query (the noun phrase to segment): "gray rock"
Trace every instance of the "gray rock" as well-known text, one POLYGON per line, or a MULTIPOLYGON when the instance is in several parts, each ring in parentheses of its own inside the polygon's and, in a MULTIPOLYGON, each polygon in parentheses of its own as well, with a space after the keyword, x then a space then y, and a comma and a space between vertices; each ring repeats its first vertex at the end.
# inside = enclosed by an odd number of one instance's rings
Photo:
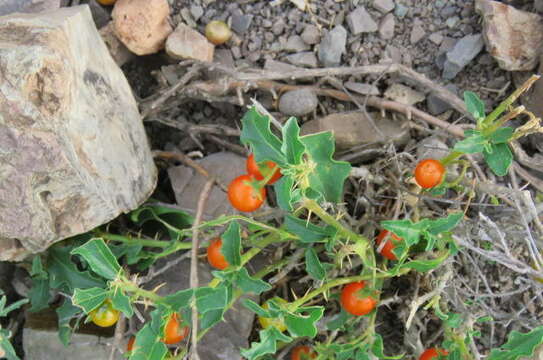
POLYGON ((204 9, 199 5, 195 4, 196 5, 191 5, 190 10, 190 12, 192 16, 195 21, 198 21, 200 18, 204 13, 204 9))
POLYGON ((57 10, 60 6, 61 0, 2 0, 0 3, 0 16, 5 15, 12 13, 18 12, 29 13, 36 13, 46 11, 57 10))
MULTIPOLYGON (((453 109, 453 108, 449 103, 442 100, 434 94, 430 93, 427 97, 427 105, 429 112, 433 115, 438 115, 443 113, 448 110, 453 109)), ((444 87, 455 94, 457 94, 458 90, 454 84, 449 84, 444 87)))
POLYGON ((308 89, 300 89, 286 92, 281 97, 279 101, 279 111, 285 115, 294 116, 302 116, 310 113, 314 111, 318 104, 318 99, 314 92, 308 89))
POLYGON ((88 4, 90 8, 94 22, 95 22, 97 28, 99 29, 108 24, 111 19, 111 17, 108 11, 95 0, 89 0, 88 4))
POLYGON ((419 161, 425 159, 431 158, 435 159, 439 159, 444 157, 448 155, 449 149, 447 145, 436 137, 432 136, 433 137, 428 137, 422 140, 417 146, 417 158, 419 161))
POLYGON ((243 13, 239 10, 235 10, 232 15, 231 20, 231 26, 234 31, 240 35, 244 34, 249 28, 251 24, 253 19, 253 15, 247 15, 243 13))
POLYGON ((309 24, 305 26, 301 36, 302 39, 306 44, 311 45, 317 44, 320 40, 320 31, 318 27, 314 25, 310 24, 309 24))
POLYGON ((324 131, 333 131, 338 150, 348 149, 354 146, 368 144, 372 144, 376 145, 384 142, 393 141, 397 146, 404 145, 409 139, 409 129, 400 122, 394 121, 386 117, 382 117, 380 113, 370 113, 371 118, 379 131, 373 126, 370 119, 362 112, 356 112, 336 113, 304 123, 301 128, 301 135, 309 134, 324 131))
POLYGON ((326 67, 334 66, 338 66, 341 62, 341 55, 345 52, 346 48, 347 32, 343 26, 339 25, 333 29, 325 35, 320 44, 318 52, 318 56, 321 63, 326 67))
POLYGON ((264 64, 264 69, 269 71, 282 72, 286 72, 295 70, 299 70, 300 68, 293 65, 278 61, 271 59, 267 59, 264 64))
POLYGON ((452 29, 456 27, 460 21, 460 18, 457 16, 452 16, 454 17, 447 18, 446 23, 447 27, 450 29, 452 29))
POLYGON ((347 89, 363 95, 380 95, 380 93, 377 87, 373 85, 369 84, 353 82, 348 81, 344 85, 347 89))
POLYGON ((347 16, 347 22, 349 27, 352 34, 355 35, 362 33, 376 32, 378 29, 377 23, 373 19, 371 16, 363 6, 359 6, 347 16))
POLYGON ((0 89, 0 116, 3 120, 0 126, 0 200, 0 260, 20 260, 30 253, 41 252, 55 242, 88 231, 113 219, 120 214, 137 208, 154 190, 157 174, 137 105, 129 85, 122 72, 112 59, 95 26, 88 5, 61 8, 53 12, 34 14, 13 14, 0 18, 0 33, 7 34, 0 44, 0 72, 4 80, 0 89))
POLYGON ((440 33, 442 32, 437 32, 433 33, 428 37, 430 41, 437 45, 440 45, 443 40, 443 35, 440 33))
POLYGON ((372 4, 373 8, 374 8, 384 14, 389 12, 393 10, 395 8, 395 4, 393 0, 374 0, 372 4))
POLYGON ((417 103, 421 102, 425 100, 425 95, 409 87, 402 84, 395 83, 388 87, 388 88, 385 92, 385 97, 406 105, 413 105, 417 103))
POLYGON ((315 68, 317 67, 317 58, 313 52, 307 51, 309 52, 302 52, 286 56, 285 59, 290 63, 293 65, 298 66, 304 67, 315 68))
POLYGON ((395 7, 394 13, 398 18, 402 18, 406 16, 408 12, 409 9, 405 6, 403 4, 397 3, 395 7))
MULTIPOLYGON (((112 338, 102 338, 94 335, 84 334, 72 334, 70 345, 66 347, 60 342, 59 338, 58 331, 39 329, 23 328, 23 346, 25 353, 25 358, 33 360, 48 360, 52 359, 59 360, 88 359, 108 359, 111 351, 111 346, 112 338)), ((121 353, 117 352, 113 359, 120 360, 126 359, 121 353)), ((126 342, 120 346, 126 349, 126 342)))
POLYGON ((284 30, 286 25, 284 20, 282 18, 278 18, 274 23, 272 27, 272 33, 277 36, 282 34, 284 30))
POLYGON ((543 13, 543 0, 534 0, 534 8, 537 12, 542 13, 543 13))
POLYGON ((426 36, 426 32, 420 22, 416 22, 418 23, 415 23, 412 29, 410 36, 410 40, 411 44, 416 44, 426 36))
POLYGON ((379 35, 381 39, 386 40, 392 39, 394 35, 395 23, 395 18, 393 14, 391 13, 386 14, 381 20, 379 24, 379 35))
POLYGON ((455 45, 453 49, 447 52, 446 59, 444 64, 443 77, 448 80, 455 78, 458 73, 478 55, 483 48, 484 44, 483 39, 481 34, 475 34, 473 35, 468 35, 460 39, 455 45))
POLYGON ((284 48, 284 50, 291 52, 300 52, 304 51, 309 50, 309 46, 305 43, 299 35, 294 35, 290 37, 289 38, 284 48))

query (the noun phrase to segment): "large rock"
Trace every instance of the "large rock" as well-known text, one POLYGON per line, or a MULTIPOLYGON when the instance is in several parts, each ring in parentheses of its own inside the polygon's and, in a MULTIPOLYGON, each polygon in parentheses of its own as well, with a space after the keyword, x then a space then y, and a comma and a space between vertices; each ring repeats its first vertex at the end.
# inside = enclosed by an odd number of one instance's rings
POLYGON ((487 0, 476 0, 476 10, 483 16, 483 34, 487 50, 497 61, 501 68, 508 71, 531 70, 536 66, 543 42, 543 18, 539 15, 524 11, 518 10, 513 7, 500 2, 487 0))
POLYGON ((346 29, 342 25, 338 25, 324 36, 324 37, 321 41, 320 46, 318 52, 318 57, 321 63, 326 67, 337 66, 340 64, 342 55, 346 50, 347 33, 346 29))
POLYGON ((336 113, 317 119, 306 122, 302 125, 301 132, 303 135, 325 131, 330 131, 334 133, 337 150, 343 150, 355 146, 366 144, 374 144, 392 141, 397 145, 402 145, 406 143, 409 138, 409 129, 399 122, 390 120, 389 118, 382 117, 380 113, 370 113, 375 125, 375 128, 364 112, 353 111, 355 112, 336 113))
POLYGON ((167 0, 118 0, 115 4, 112 14, 113 21, 116 34, 121 41, 125 44, 128 49, 138 55, 145 55, 155 53, 163 49, 167 37, 173 30, 169 22, 170 7, 167 0))
POLYGON ((49 10, 55 10, 59 8, 61 4, 61 0, 0 0, 0 16, 5 15, 16 12, 32 13, 36 13, 49 10))
POLYGON ((20 260, 28 254, 42 251, 54 242, 87 231, 139 206, 153 191, 156 180, 156 171, 136 103, 126 78, 111 57, 95 27, 88 6, 84 5, 38 14, 14 14, 0 18, 0 93, 0 205, 0 260, 20 260))

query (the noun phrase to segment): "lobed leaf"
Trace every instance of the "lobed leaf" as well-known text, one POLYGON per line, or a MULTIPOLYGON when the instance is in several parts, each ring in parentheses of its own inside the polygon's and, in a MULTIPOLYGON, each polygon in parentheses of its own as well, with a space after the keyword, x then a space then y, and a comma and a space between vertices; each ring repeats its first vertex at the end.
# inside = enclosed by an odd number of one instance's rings
POLYGON ((511 164, 512 164, 513 156, 509 147, 507 143, 501 143, 497 144, 491 144, 490 151, 485 150, 483 153, 485 160, 487 164, 496 175, 500 176, 504 176, 506 175, 511 164))
POLYGON ((236 267, 241 265, 241 247, 240 226, 236 221, 232 221, 229 225, 226 231, 221 236, 222 241, 221 252, 229 264, 236 267))
POLYGON ((297 218, 287 213, 284 220, 284 224, 287 230, 293 233, 299 237, 301 242, 306 243, 323 242, 327 238, 334 235, 336 231, 333 227, 320 227, 313 224, 305 220, 297 218))
POLYGON ((288 164, 293 165, 299 165, 302 161, 302 157, 305 151, 305 146, 300 139, 299 132, 300 134, 300 129, 297 123, 296 118, 292 117, 287 120, 287 121, 282 130, 283 143, 281 147, 281 151, 285 156, 288 164))
POLYGON ((280 341, 286 343, 291 342, 292 338, 283 334, 278 330, 274 327, 270 327, 260 331, 259 334, 260 342, 255 342, 251 343, 251 347, 248 349, 241 349, 241 355, 249 360, 255 360, 262 356, 269 354, 275 354, 277 350, 277 342, 280 341))
POLYGON ((249 144, 253 152, 256 162, 268 160, 274 161, 276 163, 280 166, 286 166, 287 160, 282 150, 282 141, 270 131, 270 121, 268 116, 259 113, 254 106, 241 118, 242 128, 240 139, 243 144, 249 144))
POLYGON ((485 106, 484 102, 480 99, 478 95, 473 92, 469 91, 464 91, 464 99, 468 112, 472 114, 475 119, 479 120, 485 117, 485 106))
POLYGON ((296 337, 308 337, 312 338, 316 336, 318 330, 315 323, 322 318, 324 311, 324 307, 318 306, 311 307, 304 307, 300 308, 294 313, 287 313, 284 317, 287 328, 291 336, 296 337))
POLYGON ((77 306, 83 309, 85 313, 89 313, 94 310, 100 307, 108 297, 110 291, 102 288, 93 287, 88 289, 75 289, 72 298, 72 303, 77 306))
POLYGON ((89 265, 92 270, 97 274, 109 280, 114 280, 118 275, 121 270, 121 268, 114 255, 105 243, 103 239, 96 238, 89 241, 83 245, 71 251, 71 254, 82 256, 89 265))
POLYGON ((324 280, 326 273, 324 268, 320 261, 316 252, 313 248, 308 248, 305 253, 306 270, 308 274, 312 277, 317 280, 324 280))
POLYGON ((512 331, 509 336, 507 342, 498 349, 493 349, 489 355, 488 360, 516 360, 522 357, 533 358, 536 348, 543 345, 543 326, 540 326, 527 333, 521 333, 517 331, 512 331))

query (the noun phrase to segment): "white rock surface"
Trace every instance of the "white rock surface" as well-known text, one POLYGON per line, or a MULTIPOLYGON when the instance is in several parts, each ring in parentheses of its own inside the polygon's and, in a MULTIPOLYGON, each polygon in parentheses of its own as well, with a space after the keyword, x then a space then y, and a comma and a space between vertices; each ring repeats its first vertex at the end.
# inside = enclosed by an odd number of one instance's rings
POLYGON ((112 15, 115 31, 117 36, 126 46, 131 51, 138 55, 145 55, 155 53, 163 49, 167 37, 173 30, 169 22, 170 7, 167 0, 118 0, 115 4, 112 15))
POLYGON ((170 34, 166 42, 166 51, 169 56, 176 59, 191 59, 209 62, 213 61, 214 52, 215 46, 208 41, 204 35, 184 24, 179 24, 173 33, 170 34))
MULTIPOLYGON (((59 338, 58 331, 26 328, 23 331, 23 346, 25 350, 25 359, 34 360, 49 360, 53 359, 58 360, 91 359, 108 359, 112 348, 109 344, 113 342, 113 338, 102 338, 94 335, 84 334, 73 334, 71 340, 70 346, 66 347, 60 342, 59 338)), ((118 360, 126 359, 118 351, 113 359, 118 360)), ((127 346, 123 344, 124 349, 127 346)))
POLYGON ((55 242, 90 230, 140 205, 153 191, 156 181, 156 171, 137 106, 126 78, 111 57, 94 24, 88 6, 84 5, 37 14, 11 14, 0 19, 0 56, 0 260, 20 260, 28 254, 42 251, 55 242))

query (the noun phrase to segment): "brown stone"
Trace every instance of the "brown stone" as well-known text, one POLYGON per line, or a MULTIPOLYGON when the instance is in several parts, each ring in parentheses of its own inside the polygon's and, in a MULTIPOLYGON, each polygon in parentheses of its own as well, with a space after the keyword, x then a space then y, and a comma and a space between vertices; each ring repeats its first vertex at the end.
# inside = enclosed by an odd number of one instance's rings
POLYGON ((476 10, 483 16, 483 34, 487 50, 497 61, 499 65, 502 69, 510 71, 531 70, 536 66, 543 42, 543 18, 536 14, 518 10, 513 7, 500 2, 488 0, 476 0, 476 10))
POLYGON ((169 22, 170 8, 167 0, 118 0, 115 4, 112 14, 115 32, 117 36, 126 46, 129 50, 138 55, 145 55, 155 53, 163 49, 167 37, 172 32, 172 28, 169 22))
POLYGON ((325 117, 309 121, 302 125, 301 132, 304 135, 324 131, 330 131, 334 134, 337 150, 347 149, 351 147, 366 144, 374 144, 392 141, 397 145, 405 144, 409 137, 409 131, 407 127, 402 127, 402 123, 381 116, 381 113, 370 113, 374 123, 375 127, 372 124, 369 118, 362 112, 348 112, 331 114, 325 117))
POLYGON ((204 35, 184 24, 179 24, 173 33, 170 34, 166 42, 166 51, 169 56, 176 59, 191 59, 209 62, 213 62, 214 50, 214 45, 209 42, 204 35))

